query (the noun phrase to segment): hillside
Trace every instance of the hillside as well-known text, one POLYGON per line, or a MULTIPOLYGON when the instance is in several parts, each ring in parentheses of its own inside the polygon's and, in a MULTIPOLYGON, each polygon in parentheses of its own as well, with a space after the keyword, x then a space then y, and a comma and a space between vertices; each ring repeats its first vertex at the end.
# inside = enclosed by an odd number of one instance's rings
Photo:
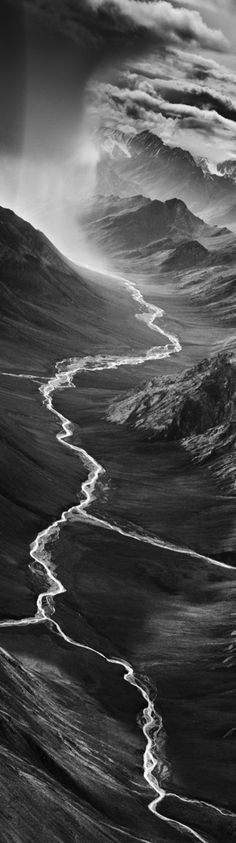
POLYGON ((183 270, 187 268, 204 264, 207 260, 209 256, 208 250, 200 243, 196 240, 189 240, 177 245, 177 247, 175 248, 164 262, 164 266, 166 270, 183 270))
POLYGON ((74 267, 70 266, 41 232, 37 231, 29 224, 7 209, 0 207, 0 282, 2 333, 2 366, 11 366, 17 363, 28 368, 29 352, 32 365, 43 365, 55 360, 65 348, 72 353, 78 343, 78 316, 75 312, 76 307, 82 316, 79 330, 81 347, 86 348, 87 340, 83 330, 83 323, 94 320, 94 307, 99 311, 101 301, 96 293, 74 267))
POLYGON ((1 325, 1 368, 16 371, 45 371, 59 359, 86 354, 97 353, 105 348, 121 348, 122 343, 127 347, 127 336, 133 328, 134 306, 131 297, 127 299, 126 290, 118 292, 107 274, 104 284, 103 274, 91 269, 74 265, 67 260, 40 231, 36 231, 31 225, 14 214, 11 210, 0 208, 0 269, 1 325), (104 332, 104 319, 107 324, 104 332))
POLYGON ((165 440, 171 442, 179 442, 196 462, 209 463, 216 474, 233 493, 236 489, 236 364, 234 354, 222 352, 218 355, 204 360, 175 378, 167 376, 150 381, 141 389, 117 400, 110 407, 108 417, 111 422, 127 425, 153 441, 165 440))
POLYGON ((131 764, 126 747, 128 727, 133 734, 132 720, 137 716, 138 706, 135 693, 124 685, 123 677, 118 670, 112 672, 113 688, 111 684, 109 667, 92 654, 76 653, 71 646, 65 647, 42 626, 34 636, 26 635, 23 629, 20 636, 1 633, 0 662, 1 739, 0 746, 1 769, 0 774, 1 798, 1 843, 19 841, 40 843, 42 839, 63 843, 81 839, 85 843, 104 842, 104 826, 107 843, 119 842, 120 837, 116 828, 124 811, 127 822, 132 828, 132 816, 138 813, 140 822, 145 825, 145 806, 132 792, 122 773, 122 758, 126 758, 127 767, 131 764), (90 671, 100 676, 100 687, 95 693, 88 679, 90 671), (109 735, 109 753, 104 753, 101 728, 109 735), (19 649, 19 659, 5 651, 4 645, 14 652, 19 649), (120 794, 123 803, 116 801, 116 792, 120 794), (109 822, 115 826, 115 831, 109 831, 109 822), (106 696, 110 692, 108 707, 106 696), (91 762, 96 752, 96 762, 91 762), (119 746, 117 739, 117 730, 119 734, 119 746))

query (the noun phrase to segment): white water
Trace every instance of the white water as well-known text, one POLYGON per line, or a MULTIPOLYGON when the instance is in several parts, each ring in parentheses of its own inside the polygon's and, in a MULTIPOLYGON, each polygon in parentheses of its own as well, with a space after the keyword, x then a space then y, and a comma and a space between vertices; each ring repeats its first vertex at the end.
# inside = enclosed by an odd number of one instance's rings
MULTIPOLYGON (((55 611, 54 598, 66 590, 54 573, 49 545, 59 537, 61 527, 71 520, 84 520, 92 526, 110 530, 127 538, 186 555, 194 559, 200 559, 210 564, 224 568, 232 567, 200 554, 192 550, 179 547, 155 537, 139 534, 134 531, 127 531, 117 525, 90 515, 88 509, 95 496, 97 481, 105 473, 102 466, 82 448, 74 445, 70 440, 73 435, 73 424, 53 407, 53 397, 56 390, 74 387, 73 379, 79 372, 119 368, 117 367, 139 365, 149 360, 158 360, 182 350, 179 340, 156 325, 155 320, 163 315, 163 311, 145 301, 141 293, 132 282, 119 276, 110 275, 126 285, 133 298, 143 308, 135 315, 146 322, 149 328, 167 339, 165 346, 154 346, 143 355, 122 357, 98 355, 94 357, 75 358, 61 361, 56 364, 55 375, 40 385, 39 391, 47 408, 58 420, 60 427, 57 438, 62 444, 74 451, 88 471, 87 479, 82 483, 80 503, 64 511, 59 519, 55 521, 37 535, 30 548, 31 570, 40 565, 45 573, 48 584, 47 590, 39 594, 37 601, 37 610, 34 617, 1 622, 0 627, 26 626, 50 620, 55 630, 67 643, 95 654, 110 664, 122 666, 125 670, 124 679, 138 690, 146 704, 143 713, 143 732, 146 742, 143 763, 143 771, 144 779, 155 794, 155 798, 149 803, 149 810, 161 820, 177 830, 203 843, 207 843, 207 839, 189 826, 158 813, 157 807, 167 795, 174 796, 184 803, 206 806, 222 815, 229 813, 213 805, 167 793, 162 784, 162 774, 166 767, 162 758, 157 758, 156 751, 164 741, 164 732, 162 718, 155 710, 155 701, 148 687, 144 687, 136 677, 132 667, 126 660, 106 657, 103 653, 93 648, 75 641, 65 634, 61 627, 52 617, 55 611)), ((1 373, 9 376, 27 378, 38 380, 35 376, 21 374, 1 373)), ((125 829, 115 829, 122 834, 127 833, 125 829)))

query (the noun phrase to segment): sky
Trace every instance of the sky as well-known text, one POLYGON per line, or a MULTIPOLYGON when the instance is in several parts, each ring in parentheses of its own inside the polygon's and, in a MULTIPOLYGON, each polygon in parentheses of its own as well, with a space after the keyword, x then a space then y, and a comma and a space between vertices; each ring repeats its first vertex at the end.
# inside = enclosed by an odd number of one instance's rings
POLYGON ((236 0, 227 0, 223 3, 216 0, 187 0, 180 2, 170 3, 152 3, 152 7, 163 7, 165 14, 168 6, 181 16, 184 25, 184 14, 189 16, 194 38, 180 37, 176 39, 172 30, 170 37, 166 37, 165 49, 161 50, 156 47, 147 49, 145 57, 127 63, 109 84, 106 80, 97 87, 102 125, 111 124, 121 130, 125 125, 125 131, 148 129, 158 135, 170 145, 178 145, 189 150, 194 156, 206 158, 213 165, 222 160, 236 157, 236 0))
POLYGON ((96 190, 96 170, 104 136, 114 131, 132 133, 147 129, 157 134, 170 145, 178 145, 190 150, 194 155, 207 158, 212 166, 228 157, 236 157, 236 0, 171 0, 49 0, 1 0, 0 9, 1 70, 0 81, 1 118, 0 135, 0 203, 8 206, 44 230, 63 247, 63 237, 68 239, 69 225, 73 241, 76 210, 86 197, 96 190))

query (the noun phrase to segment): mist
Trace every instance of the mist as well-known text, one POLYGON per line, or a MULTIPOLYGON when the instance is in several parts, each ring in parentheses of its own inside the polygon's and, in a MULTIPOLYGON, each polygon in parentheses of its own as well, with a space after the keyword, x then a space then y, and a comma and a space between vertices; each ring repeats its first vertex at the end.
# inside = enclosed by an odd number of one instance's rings
MULTIPOLYGON (((1 87, 1 98, 2 114, 0 142, 0 204, 11 209, 45 233, 66 256, 73 260, 85 260, 88 255, 87 241, 79 223, 80 212, 83 202, 94 194, 96 182, 96 170, 99 154, 93 136, 92 127, 88 120, 84 98, 87 81, 94 65, 91 54, 85 55, 75 42, 41 21, 37 14, 26 12, 23 2, 19 5, 3 2, 0 15, 4 30, 4 42, 1 53, 1 75, 5 82, 1 87)), ((88 252, 91 260, 91 244, 88 252)))

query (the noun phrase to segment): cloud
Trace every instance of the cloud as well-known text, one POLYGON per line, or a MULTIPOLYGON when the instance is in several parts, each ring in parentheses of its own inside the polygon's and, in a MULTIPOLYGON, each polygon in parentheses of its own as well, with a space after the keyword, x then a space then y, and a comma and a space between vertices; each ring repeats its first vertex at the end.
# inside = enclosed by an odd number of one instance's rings
MULTIPOLYGON (((160 94, 171 103, 180 103, 198 107, 199 109, 214 110, 221 116, 229 120, 236 121, 236 106, 231 98, 213 90, 207 86, 193 85, 184 86, 179 83, 174 84, 168 81, 157 80, 153 87, 153 92, 160 94)), ((145 82, 139 84, 141 89, 145 89, 145 82)))
POLYGON ((131 91, 129 88, 123 89, 114 86, 110 86, 110 95, 113 101, 119 103, 123 102, 128 107, 132 105, 154 113, 161 114, 168 117, 176 118, 180 121, 184 119, 192 119, 191 128, 193 125, 193 120, 206 131, 210 132, 218 125, 222 125, 226 129, 236 132, 236 123, 232 120, 220 114, 214 109, 200 108, 193 104, 189 104, 180 102, 170 102, 165 100, 159 96, 155 96, 147 91, 139 88, 131 91))
MULTIPOLYGON (((87 117, 85 92, 90 79, 95 87, 96 77, 103 80, 114 77, 114 70, 121 67, 125 60, 148 53, 155 46, 155 56, 168 63, 168 51, 180 48, 185 52, 188 46, 221 52, 227 49, 227 42, 220 30, 212 28, 204 22, 198 10, 175 6, 164 0, 64 0, 1 0, 13 13, 19 7, 22 13, 22 29, 26 37, 26 70, 22 86, 25 99, 20 109, 20 121, 23 138, 22 148, 14 153, 14 183, 10 202, 20 214, 26 215, 37 225, 41 225, 51 237, 58 224, 58 237, 63 232, 70 232, 81 195, 92 185, 96 168, 92 147, 89 163, 83 158, 91 133, 86 124, 87 117)), ((108 121, 110 108, 113 117, 127 113, 125 123, 134 122, 141 114, 144 121, 155 120, 157 126, 172 125, 181 118, 176 105, 150 94, 149 103, 144 91, 129 91, 107 86, 111 88, 105 92, 108 121)), ((13 100, 13 125, 7 130, 6 147, 9 143, 10 129, 14 140, 15 134, 15 109, 13 100)), ((17 57, 13 69, 13 88, 19 76, 19 61, 17 57)), ((7 67, 11 72, 13 65, 7 53, 3 72, 7 67)), ((185 104, 183 119, 194 115, 185 104)), ((6 177, 6 203, 9 195, 8 171, 6 177)), ((96 101, 94 112, 97 123, 99 119, 98 106, 96 101)), ((2 90, 5 84, 5 73, 1 72, 2 90)), ((7 107, 12 98, 8 96, 7 107)))
POLYGON ((177 6, 185 7, 193 9, 202 9, 205 11, 215 11, 216 9, 216 3, 211 0, 168 0, 173 6, 177 6))
POLYGON ((26 63, 25 59, 26 53, 24 22, 21 0, 19 0, 17 7, 6 0, 1 0, 0 5, 0 106, 1 110, 0 133, 0 149, 13 152, 21 148, 24 136, 24 117, 26 93, 26 63))
POLYGON ((160 78, 174 80, 172 79, 189 80, 210 80, 218 90, 229 89, 236 92, 236 73, 229 68, 206 55, 175 47, 169 47, 163 55, 152 57, 152 61, 146 59, 133 63, 133 72, 142 77, 155 80, 160 78))
POLYGON ((81 34, 86 33, 90 40, 90 45, 96 50, 103 41, 103 46, 109 53, 112 48, 112 44, 108 39, 108 35, 116 46, 122 48, 127 41, 130 49, 138 42, 141 48, 141 38, 145 37, 146 41, 156 44, 163 48, 168 45, 195 42, 204 48, 219 51, 225 51, 228 46, 227 40, 220 30, 211 28, 203 21, 199 12, 193 9, 177 8, 165 0, 150 2, 146 0, 81 0, 73 4, 70 0, 51 0, 50 5, 46 6, 43 0, 27 0, 27 6, 35 9, 50 20, 54 26, 59 26, 70 36, 81 42, 81 34))
POLYGON ((144 77, 135 72, 129 71, 121 74, 115 83, 120 90, 125 89, 130 91, 134 91, 134 98, 137 97, 137 92, 141 92, 146 94, 151 97, 151 105, 153 102, 153 97, 156 105, 160 104, 160 96, 162 101, 167 101, 169 106, 176 104, 178 109, 185 105, 193 107, 196 106, 199 110, 208 111, 214 110, 223 118, 230 121, 236 121, 236 104, 230 97, 220 93, 205 85, 203 86, 177 79, 174 83, 171 79, 154 78, 150 75, 144 77))
POLYGON ((155 106, 150 100, 147 108, 147 103, 144 99, 135 102, 136 91, 133 92, 133 98, 129 96, 129 92, 119 100, 119 88, 116 93, 113 86, 98 84, 96 91, 96 106, 99 110, 101 120, 102 132, 110 133, 117 129, 122 133, 134 134, 146 130, 157 135, 170 146, 179 146, 190 151, 195 156, 200 156, 212 163, 235 155, 235 122, 222 120, 214 110, 210 112, 198 109, 179 114, 175 111, 171 116, 166 112, 161 113, 156 107, 156 99, 154 98, 155 106), (111 94, 115 94, 114 101, 111 94))
POLYGON ((182 72, 188 73, 191 78, 198 78, 198 75, 203 73, 205 78, 211 78, 221 83, 231 84, 236 85, 236 74, 230 69, 210 58, 202 55, 184 51, 179 48, 172 51, 173 57, 176 57, 177 65, 181 68, 182 72))
POLYGON ((164 0, 160 0, 152 3, 138 0, 118 0, 107 2, 104 0, 90 0, 93 8, 105 10, 109 8, 111 13, 115 14, 116 9, 116 23, 118 24, 120 16, 127 19, 127 24, 133 24, 134 26, 149 30, 154 32, 158 43, 169 44, 179 41, 190 42, 194 41, 198 43, 203 47, 214 50, 224 51, 227 47, 227 41, 220 30, 212 29, 203 21, 198 11, 181 8, 176 8, 164 0))

